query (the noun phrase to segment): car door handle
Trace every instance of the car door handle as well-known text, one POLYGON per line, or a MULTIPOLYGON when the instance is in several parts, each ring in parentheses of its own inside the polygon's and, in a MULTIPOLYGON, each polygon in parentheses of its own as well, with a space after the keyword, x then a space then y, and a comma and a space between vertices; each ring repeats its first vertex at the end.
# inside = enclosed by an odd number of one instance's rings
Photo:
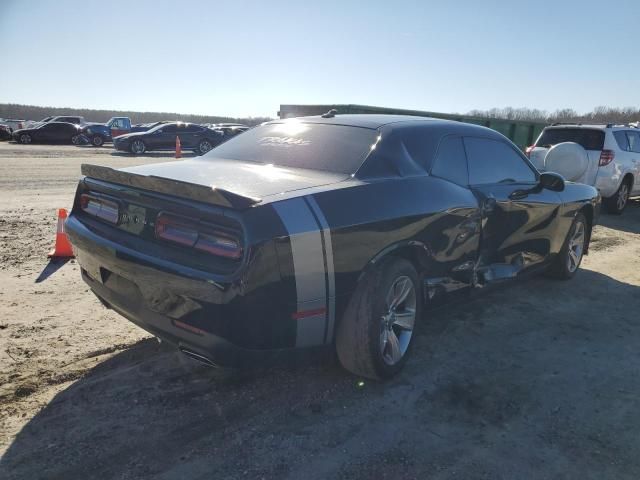
POLYGON ((527 190, 515 190, 510 194, 508 198, 511 200, 518 200, 523 199, 527 197, 529 193, 527 190))

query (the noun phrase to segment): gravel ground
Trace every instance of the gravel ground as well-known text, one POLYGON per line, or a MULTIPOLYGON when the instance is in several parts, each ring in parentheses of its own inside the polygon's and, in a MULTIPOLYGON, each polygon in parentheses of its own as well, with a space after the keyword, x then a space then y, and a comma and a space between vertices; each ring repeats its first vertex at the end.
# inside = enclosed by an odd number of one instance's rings
POLYGON ((122 479, 135 478, 174 479, 244 478, 337 479, 399 478, 524 479, 533 478, 640 479, 640 370, 640 202, 633 202, 622 217, 602 216, 583 268, 571 282, 557 282, 540 277, 521 282, 473 301, 426 312, 411 360, 401 375, 386 384, 367 382, 343 372, 332 360, 318 359, 231 376, 192 363, 98 303, 81 281, 77 266, 70 261, 41 283, 34 282, 44 268, 54 235, 56 207, 69 207, 82 162, 119 166, 171 160, 168 156, 134 157, 112 155, 110 148, 23 146, 1 143, 0 156, 0 478, 122 479))

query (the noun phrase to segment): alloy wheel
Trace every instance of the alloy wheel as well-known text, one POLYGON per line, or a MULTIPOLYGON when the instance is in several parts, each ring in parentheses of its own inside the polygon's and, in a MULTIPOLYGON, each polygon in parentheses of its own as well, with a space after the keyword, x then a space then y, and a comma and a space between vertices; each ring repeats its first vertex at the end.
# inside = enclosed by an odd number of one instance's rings
POLYGON ((618 197, 616 203, 618 210, 623 210, 627 202, 629 194, 629 188, 627 184, 628 183, 623 183, 620 187, 620 189, 618 193, 618 197))
POLYGON ((145 148, 145 147, 142 141, 138 140, 137 140, 132 143, 131 148, 132 152, 135 154, 139 154, 144 152, 145 148))
POLYGON ((572 236, 569 241, 568 250, 567 267, 570 273, 575 272, 579 265, 583 254, 585 241, 585 226, 583 222, 579 221, 575 225, 572 236))
POLYGON ((25 134, 20 136, 20 142, 23 144, 27 144, 31 143, 31 138, 29 135, 25 134))
POLYGON ((209 141, 205 140, 201 142, 200 141, 199 148, 201 154, 205 154, 206 153, 212 149, 212 145, 209 141))
POLYGON ((416 306, 417 300, 415 287, 411 279, 406 276, 400 276, 394 281, 389 290, 385 300, 386 312, 381 318, 380 348, 383 360, 389 365, 395 365, 402 359, 408 348, 414 329, 416 317, 416 306))

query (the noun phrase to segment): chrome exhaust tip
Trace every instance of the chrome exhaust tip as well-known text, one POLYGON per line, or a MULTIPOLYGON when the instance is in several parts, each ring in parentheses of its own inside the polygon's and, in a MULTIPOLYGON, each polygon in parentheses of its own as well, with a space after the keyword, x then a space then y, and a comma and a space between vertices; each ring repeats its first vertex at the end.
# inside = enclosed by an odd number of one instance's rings
POLYGON ((179 350, 185 355, 198 362, 214 368, 219 368, 219 366, 207 357, 188 349, 183 347, 179 347, 179 350))

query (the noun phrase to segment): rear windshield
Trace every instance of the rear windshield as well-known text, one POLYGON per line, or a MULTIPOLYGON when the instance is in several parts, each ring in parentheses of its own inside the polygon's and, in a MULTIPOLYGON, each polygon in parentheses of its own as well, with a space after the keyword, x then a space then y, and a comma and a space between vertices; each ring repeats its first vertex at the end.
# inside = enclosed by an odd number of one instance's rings
POLYGON ((269 124, 251 129, 235 137, 215 148, 205 155, 205 159, 219 158, 254 162, 286 167, 311 169, 351 174, 356 172, 376 141, 378 131, 366 128, 328 124, 319 124, 289 121, 281 123, 269 124))
POLYGON ((548 128, 543 131, 535 146, 540 147, 548 147, 565 142, 574 142, 580 144, 585 150, 602 150, 604 146, 605 134, 603 130, 580 128, 548 128))

